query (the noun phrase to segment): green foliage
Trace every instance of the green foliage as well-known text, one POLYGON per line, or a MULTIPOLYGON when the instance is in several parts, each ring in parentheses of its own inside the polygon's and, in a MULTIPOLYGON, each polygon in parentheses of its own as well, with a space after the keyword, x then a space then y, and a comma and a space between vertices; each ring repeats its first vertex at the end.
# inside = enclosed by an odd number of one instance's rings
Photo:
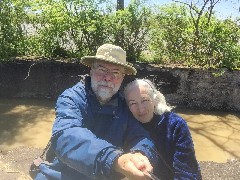
MULTIPOLYGON (((21 13, 10 13, 6 9, 6 14, 9 15, 9 19, 22 20, 18 22, 13 22, 8 25, 8 31, 1 33, 8 37, 10 42, 3 52, 7 52, 8 56, 1 54, 3 56, 7 57, 21 55, 30 55, 54 57, 57 56, 56 51, 57 50, 61 49, 66 52, 69 57, 80 57, 89 54, 94 54, 99 46, 104 43, 114 43, 119 45, 126 49, 129 59, 134 61, 140 57, 141 52, 145 49, 147 44, 146 39, 149 29, 149 20, 150 12, 149 8, 143 6, 143 1, 137 0, 133 0, 125 10, 116 12, 114 6, 109 5, 109 2, 105 0, 73 0, 69 1, 63 0, 33 0, 28 2, 28 4, 16 0, 16 2, 9 0, 9 4, 5 3, 5 7, 11 10, 13 2, 19 5, 15 7, 22 9, 21 13), (22 28, 18 29, 17 30, 16 25, 22 28), (18 38, 15 37, 17 33, 18 38)), ((5 17, 5 23, 11 22, 5 17)))
POLYGON ((125 49, 128 57, 128 61, 133 62, 139 59, 140 59, 141 53, 143 50, 147 49, 148 39, 147 39, 150 29, 150 16, 151 12, 150 9, 144 6, 144 2, 139 0, 133 0, 125 10, 118 11, 116 14, 111 14, 111 15, 108 20, 109 28, 108 26, 109 31, 108 34, 113 37, 112 42, 115 44, 119 45, 125 49))
POLYGON ((212 27, 209 31, 210 40, 209 45, 209 50, 208 54, 212 57, 214 58, 215 62, 212 64, 216 63, 218 67, 225 67, 233 69, 240 67, 240 43, 239 45, 240 39, 240 29, 238 25, 234 22, 230 20, 226 20, 224 21, 215 21, 212 27))
POLYGON ((82 56, 88 54, 93 54, 97 51, 95 50, 106 41, 108 35, 107 30, 107 26, 106 22, 107 16, 104 11, 104 9, 97 5, 103 1, 95 2, 97 1, 83 1, 79 4, 75 3, 72 3, 72 7, 74 11, 69 10, 69 14, 72 21, 70 28, 68 32, 70 37, 73 41, 77 49, 77 54, 78 56, 82 56))
POLYGON ((240 69, 240 27, 237 21, 229 20, 220 20, 213 13, 210 20, 209 12, 203 12, 200 17, 196 10, 193 14, 186 5, 173 4, 151 8, 145 5, 145 0, 132 0, 128 6, 123 10, 116 11, 116 4, 111 4, 109 0, 6 0, 0 2, 0 59, 10 59, 10 57, 29 55, 53 57, 63 56, 64 57, 81 57, 85 55, 94 55, 98 47, 104 43, 113 43, 121 46, 126 50, 129 62, 139 61, 160 63, 164 64, 173 63, 184 64, 188 66, 196 66, 206 68, 221 68, 240 69))
POLYGON ((176 6, 176 4, 173 4, 169 7, 160 7, 160 11, 153 15, 152 19, 151 28, 151 32, 150 37, 151 41, 150 44, 151 50, 154 54, 154 61, 158 62, 173 63, 171 62, 178 63, 185 63, 191 55, 190 56, 191 49, 191 45, 190 47, 192 37, 191 36, 193 30, 190 20, 188 15, 187 17, 187 9, 183 6, 176 6))
POLYGON ((36 16, 39 20, 33 19, 32 25, 33 24, 37 25, 37 32, 34 36, 29 39, 29 43, 32 47, 33 51, 37 53, 37 55, 52 56, 56 56, 55 50, 61 48, 68 51, 68 54, 73 57, 81 56, 85 54, 95 52, 97 46, 103 43, 104 35, 104 27, 102 22, 104 21, 103 15, 101 14, 96 1, 70 1, 60 0, 58 1, 48 1, 48 5, 39 3, 37 8, 35 5, 35 9, 41 10, 41 17, 36 16), (33 22, 39 22, 37 24, 33 22))
POLYGON ((158 8, 152 19, 151 35, 150 49, 153 55, 152 61, 160 63, 178 63, 190 66, 196 66, 206 68, 220 68, 224 67, 232 69, 237 69, 240 65, 240 50, 240 29, 239 25, 231 20, 218 20, 213 13, 210 23, 208 21, 208 14, 203 14, 199 20, 199 25, 197 28, 193 22, 197 17, 191 16, 187 7, 174 4, 158 8))
POLYGON ((12 56, 23 55, 24 55, 25 51, 25 39, 21 20, 17 17, 21 17, 26 20, 26 14, 24 10, 26 3, 27 2, 6 0, 4 1, 0 1, 0 45, 1 43, 0 50, 0 59, 5 59, 5 60, 12 56))

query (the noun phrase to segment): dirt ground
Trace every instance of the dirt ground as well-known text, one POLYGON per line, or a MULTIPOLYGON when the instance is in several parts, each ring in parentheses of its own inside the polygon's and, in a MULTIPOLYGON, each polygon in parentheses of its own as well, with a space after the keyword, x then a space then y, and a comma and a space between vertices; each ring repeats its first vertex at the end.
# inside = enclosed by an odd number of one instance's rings
MULTIPOLYGON (((0 152, 0 179, 5 180, 27 180, 31 179, 28 175, 28 171, 31 163, 33 159, 37 156, 41 154, 42 150, 42 149, 33 148, 27 147, 22 147, 6 152, 0 152)), ((240 178, 240 161, 235 160, 231 160, 226 163, 204 162, 200 162, 203 180, 239 180, 240 178)))

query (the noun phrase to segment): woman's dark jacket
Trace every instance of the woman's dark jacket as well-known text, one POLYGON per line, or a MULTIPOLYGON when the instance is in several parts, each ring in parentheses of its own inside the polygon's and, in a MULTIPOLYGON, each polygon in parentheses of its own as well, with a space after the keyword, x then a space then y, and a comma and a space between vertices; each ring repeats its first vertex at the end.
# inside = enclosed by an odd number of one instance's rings
POLYGON ((154 170, 157 175, 163 180, 169 180, 173 179, 176 180, 189 179, 193 180, 194 179, 198 180, 201 179, 201 174, 199 166, 195 156, 195 152, 193 143, 191 135, 188 127, 186 122, 181 117, 176 114, 172 112, 168 112, 161 115, 154 115, 152 122, 142 124, 145 129, 149 131, 150 135, 154 142, 157 147, 158 152, 160 159, 159 165, 154 170))

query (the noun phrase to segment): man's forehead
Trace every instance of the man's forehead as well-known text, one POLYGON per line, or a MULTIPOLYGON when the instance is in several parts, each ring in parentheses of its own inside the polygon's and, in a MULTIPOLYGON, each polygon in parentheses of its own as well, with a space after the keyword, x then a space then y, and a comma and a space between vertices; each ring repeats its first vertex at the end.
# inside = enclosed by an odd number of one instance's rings
POLYGON ((96 64, 100 66, 113 69, 117 69, 121 70, 125 68, 120 65, 115 64, 101 61, 102 62, 97 62, 96 64))

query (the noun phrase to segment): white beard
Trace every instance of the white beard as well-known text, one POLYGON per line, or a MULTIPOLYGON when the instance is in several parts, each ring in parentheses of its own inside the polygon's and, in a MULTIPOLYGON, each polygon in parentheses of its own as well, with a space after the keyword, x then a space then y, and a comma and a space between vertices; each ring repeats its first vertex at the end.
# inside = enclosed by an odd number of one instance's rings
POLYGON ((101 103, 105 103, 110 100, 113 95, 116 94, 120 86, 119 87, 115 87, 111 82, 102 81, 98 82, 94 82, 92 79, 91 84, 92 88, 97 97, 101 103), (101 87, 103 86, 108 86, 106 87, 101 87))

